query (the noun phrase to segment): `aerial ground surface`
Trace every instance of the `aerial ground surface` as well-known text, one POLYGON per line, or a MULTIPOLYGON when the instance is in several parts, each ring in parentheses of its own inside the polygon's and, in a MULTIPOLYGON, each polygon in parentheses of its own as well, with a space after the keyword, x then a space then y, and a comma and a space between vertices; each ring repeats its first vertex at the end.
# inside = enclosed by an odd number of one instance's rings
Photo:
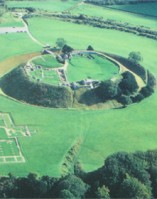
MULTIPOLYGON (((18 156, 22 157, 21 159, 13 158, 4 160, 3 156, 7 156, 8 154, 5 144, 0 142, 1 149, 0 156, 0 160, 1 174, 7 175, 10 172, 19 176, 23 176, 30 172, 35 172, 41 175, 46 175, 59 176, 69 171, 62 167, 67 154, 70 148, 79 141, 80 144, 74 161, 79 161, 85 171, 89 171, 99 168, 103 163, 106 156, 118 151, 124 151, 133 152, 139 150, 156 149, 157 129, 156 125, 157 117, 157 108, 156 104, 157 98, 156 90, 153 95, 139 103, 131 105, 124 109, 112 109, 104 110, 87 107, 84 109, 58 109, 38 107, 15 100, 1 93, 0 98, 0 112, 3 114, 8 113, 12 119, 13 123, 12 128, 5 123, 7 119, 3 119, 2 126, 0 123, 0 129, 12 131, 15 128, 14 136, 18 141, 19 148, 14 146, 10 151, 11 156, 18 156), (23 127, 20 133, 18 127, 23 127)), ((64 38, 70 46, 76 49, 86 49, 88 45, 92 45, 96 50, 116 54, 127 57, 130 51, 140 51, 143 57, 142 65, 149 70, 157 77, 157 41, 155 40, 120 31, 108 29, 101 29, 86 25, 64 22, 54 18, 40 16, 27 19, 29 30, 32 36, 44 45, 49 44, 54 46, 57 38, 64 38)), ((23 33, 16 33, 0 34, 0 75, 1 77, 12 69, 16 67, 21 63, 25 62, 38 55, 43 48, 31 38, 27 31, 23 33)), ((80 13, 92 16, 102 17, 130 23, 134 25, 143 25, 156 30, 157 26, 156 18, 145 15, 140 15, 122 11, 83 4, 73 6, 75 1, 63 2, 57 1, 51 8, 48 4, 45 10, 60 12, 68 9, 72 7, 71 12, 75 14, 80 13)), ((8 1, 8 7, 27 7, 28 2, 24 1, 20 4, 14 1, 8 1)), ((13 22, 2 21, 0 27, 12 26, 13 22)), ((33 7, 41 9, 42 1, 34 3, 33 7)), ((8 140, 13 138, 1 136, 0 140, 8 140)), ((21 26, 21 22, 16 21, 15 25, 21 26)), ((149 14, 144 8, 142 14, 149 14)))

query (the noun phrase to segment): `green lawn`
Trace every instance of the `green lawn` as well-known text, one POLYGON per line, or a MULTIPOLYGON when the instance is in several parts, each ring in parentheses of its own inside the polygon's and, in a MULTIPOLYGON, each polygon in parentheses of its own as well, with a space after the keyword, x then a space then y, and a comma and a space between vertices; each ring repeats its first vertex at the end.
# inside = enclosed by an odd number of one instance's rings
POLYGON ((88 57, 86 56, 82 57, 78 55, 75 55, 71 60, 69 63, 67 74, 69 82, 73 82, 89 78, 96 80, 104 80, 109 79, 118 73, 118 67, 111 62, 107 60, 96 55, 92 55, 93 57, 93 59, 86 58, 88 57))
MULTIPOLYGON (((157 29, 157 27, 156 18, 145 16, 144 18, 143 16, 131 13, 122 11, 121 10, 117 10, 105 7, 96 6, 88 4, 83 4, 78 8, 75 9, 71 12, 74 14, 83 14, 91 16, 103 17, 105 19, 110 19, 122 22, 126 22, 131 24, 134 25, 143 25, 147 27, 154 28, 152 29, 157 29)), ((120 6, 119 8, 121 8, 120 6)))
MULTIPOLYGON (((19 141, 26 163, 14 164, 1 164, 1 174, 7 174, 10 172, 18 176, 27 175, 30 171, 43 175, 60 176, 60 167, 66 153, 76 140, 82 138, 83 141, 78 159, 82 163, 85 170, 90 171, 97 168, 103 164, 105 157, 117 151, 128 151, 132 152, 138 150, 157 149, 157 128, 156 124, 157 118, 157 93, 137 104, 133 104, 125 109, 107 110, 88 110, 66 109, 51 109, 28 105, 20 102, 14 101, 0 95, 0 111, 5 112, 11 112, 17 126, 18 125, 27 125, 33 130, 38 131, 30 137, 20 137, 19 141)), ((33 18, 28 20, 32 32, 37 38, 46 43, 55 43, 57 38, 62 37, 74 48, 79 49, 85 49, 90 44, 97 50, 109 52, 125 56, 131 51, 140 51, 144 58, 143 65, 151 70, 157 78, 157 41, 118 31, 99 29, 87 26, 63 22, 46 18, 33 18)), ((5 49, 3 45, 0 46, 0 51, 7 56, 13 55, 24 49, 17 46, 17 50, 13 52, 8 51, 7 47, 10 43, 6 43, 5 49)), ((21 46, 27 45, 21 39, 21 46)), ((16 41, 12 41, 10 36, 10 40, 16 45, 16 41)), ((20 45, 20 41, 17 36, 17 41, 20 45)), ((7 37, 10 35, 4 35, 7 37)))
POLYGON ((7 34, 4 34, 0 35, 0 45, 1 43, 0 50, 0 61, 5 60, 5 59, 16 55, 20 55, 33 52, 40 51, 41 49, 41 47, 39 46, 30 39, 26 33, 11 33, 7 34))
POLYGON ((62 64, 57 61, 52 55, 43 55, 45 56, 37 57, 37 58, 33 60, 33 62, 35 65, 39 65, 43 67, 44 68, 57 68, 62 66, 62 64))
POLYGON ((42 1, 38 0, 40 1, 7 1, 7 6, 10 8, 15 8, 13 7, 20 8, 31 7, 37 9, 50 11, 54 11, 61 12, 68 9, 73 6, 80 1, 78 0, 70 0, 66 2, 59 0, 45 0, 47 1, 41 0, 42 1))
POLYGON ((110 6, 113 8, 122 10, 136 13, 148 15, 153 16, 157 16, 157 2, 152 2, 154 3, 141 3, 129 5, 128 4, 124 5, 118 5, 110 6))

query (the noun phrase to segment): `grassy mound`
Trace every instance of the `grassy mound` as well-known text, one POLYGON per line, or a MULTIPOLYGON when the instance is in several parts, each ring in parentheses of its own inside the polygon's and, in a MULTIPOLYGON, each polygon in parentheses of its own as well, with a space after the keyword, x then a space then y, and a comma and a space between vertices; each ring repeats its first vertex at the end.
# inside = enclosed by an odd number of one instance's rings
POLYGON ((15 69, 6 75, 2 78, 0 84, 3 91, 3 92, 12 97, 16 99, 24 101, 31 104, 43 106, 48 107, 63 108, 70 107, 72 102, 72 98, 71 91, 68 89, 64 87, 56 87, 51 85, 45 84, 36 83, 29 81, 29 80, 22 67, 17 67, 19 68, 15 69))

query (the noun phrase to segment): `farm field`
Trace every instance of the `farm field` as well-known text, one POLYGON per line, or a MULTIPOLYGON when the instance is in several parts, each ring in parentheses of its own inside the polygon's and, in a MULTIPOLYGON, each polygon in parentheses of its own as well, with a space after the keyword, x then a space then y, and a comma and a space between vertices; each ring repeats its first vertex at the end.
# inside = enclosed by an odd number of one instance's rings
POLYGON ((151 3, 141 3, 130 5, 124 5, 120 6, 118 5, 110 6, 113 8, 122 10, 135 13, 142 14, 150 16, 156 16, 157 18, 157 11, 156 13, 157 7, 157 3, 155 2, 151 3))
POLYGON ((79 0, 74 1, 72 0, 68 1, 68 3, 60 0, 46 0, 46 2, 42 0, 43 1, 36 1, 32 2, 28 1, 7 1, 7 6, 10 8, 26 8, 31 7, 37 9, 45 10, 50 11, 60 12, 68 9, 73 6, 79 2, 79 0))
POLYGON ((110 7, 105 7, 95 6, 91 4, 83 4, 78 7, 72 10, 71 12, 74 14, 83 14, 91 16, 103 17, 105 19, 109 19, 122 22, 126 22, 135 25, 143 25, 147 27, 154 28, 152 29, 157 29, 157 25, 156 18, 154 17, 150 17, 146 16, 144 17, 140 15, 138 15, 134 13, 125 12, 121 10, 109 8, 110 7))
POLYGON ((88 58, 88 55, 87 55, 83 57, 77 55, 73 57, 69 63, 67 74, 68 78, 69 81, 72 82, 79 81, 88 78, 96 80, 104 80, 109 79, 118 74, 118 67, 109 61, 96 55, 91 55, 93 56, 88 58))
MULTIPOLYGON (((105 157, 115 152, 122 151, 133 152, 139 150, 144 151, 150 149, 156 149, 157 129, 156 125, 157 117, 157 108, 156 104, 157 98, 157 91, 151 97, 147 98, 138 104, 131 105, 124 109, 108 110, 76 109, 61 109, 45 108, 34 106, 14 100, 0 94, 0 112, 11 113, 17 126, 28 126, 31 132, 36 132, 31 137, 23 136, 18 136, 18 140, 20 147, 26 163, 8 164, 4 164, 0 162, 1 174, 7 175, 10 171, 13 175, 21 176, 27 175, 30 171, 42 175, 59 176, 63 174, 62 167, 67 152, 74 144, 78 140, 82 140, 79 153, 76 159, 80 161, 85 171, 91 171, 103 165, 105 157)), ((92 45, 95 50, 117 54, 126 57, 132 51, 140 51, 144 59, 142 65, 153 73, 157 78, 157 41, 118 31, 101 29, 83 25, 79 25, 43 17, 35 17, 28 20, 30 30, 33 35, 42 42, 54 45, 57 38, 64 38, 70 46, 76 49, 86 49, 88 45, 92 45)), ((9 34, 0 36, 0 49, 1 53, 0 57, 0 61, 3 61, 7 58, 17 55, 38 51, 42 48, 32 41, 24 32, 20 34, 9 34)), ((4 132, 0 130, 0 139, 4 138, 4 132)), ((130 15, 129 21, 134 21, 134 15, 130 15)), ((155 22, 153 21, 150 26, 155 27, 155 22)), ((104 73, 105 69, 99 66, 104 73)), ((82 61, 75 60, 77 64, 82 61)), ((0 126, 4 122, 0 120, 0 126)), ((143 23, 141 18, 139 23, 143 23)))

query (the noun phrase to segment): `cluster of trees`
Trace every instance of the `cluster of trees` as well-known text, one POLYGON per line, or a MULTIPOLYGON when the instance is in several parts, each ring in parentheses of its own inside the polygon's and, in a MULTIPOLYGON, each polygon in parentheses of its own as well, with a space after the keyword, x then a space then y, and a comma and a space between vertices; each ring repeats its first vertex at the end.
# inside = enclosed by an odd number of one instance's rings
POLYGON ((115 99, 119 102, 123 104, 123 105, 127 105, 133 103, 132 98, 135 98, 131 96, 133 95, 137 92, 138 86, 134 76, 131 72, 127 71, 122 74, 122 78, 119 83, 119 81, 115 81, 109 80, 101 82, 99 86, 98 87, 94 89, 94 91, 99 98, 104 102, 108 100, 115 99))
POLYGON ((125 32, 127 32, 141 36, 142 36, 156 40, 157 40, 157 31, 149 29, 149 28, 138 26, 134 26, 127 23, 121 22, 116 22, 115 20, 111 20, 107 19, 107 20, 97 17, 91 17, 84 15, 80 15, 62 14, 57 14, 53 13, 55 14, 46 14, 46 16, 50 16, 62 19, 64 21, 72 22, 73 23, 89 25, 95 27, 107 29, 113 29, 125 32))
POLYGON ((89 3, 101 6, 106 5, 121 5, 128 4, 143 3, 152 2, 156 2, 157 0, 85 0, 86 3, 89 3))
POLYGON ((119 198, 144 198, 146 199, 157 198, 157 155, 157 151, 148 151, 146 152, 137 152, 133 153, 121 152, 116 153, 107 157, 102 167, 94 171, 87 173, 83 171, 80 165, 76 164, 75 167, 74 174, 69 174, 66 176, 59 178, 54 178, 49 176, 45 176, 39 177, 35 174, 30 173, 27 177, 16 177, 10 174, 6 177, 0 177, 0 197, 3 198, 69 198, 98 198, 102 199, 119 198))
POLYGON ((115 81, 109 80, 101 82, 101 83, 98 87, 94 89, 94 93, 100 98, 102 102, 104 102, 108 100, 115 99, 119 102, 123 104, 124 106, 132 103, 139 102, 145 98, 149 96, 154 92, 154 88, 156 84, 156 80, 155 78, 148 70, 146 71, 139 63, 142 59, 141 53, 137 52, 131 52, 128 59, 114 55, 109 55, 112 57, 117 60, 124 65, 131 71, 135 72, 138 75, 146 82, 146 86, 144 87, 139 91, 138 90, 138 86, 135 77, 131 72, 127 71, 123 73, 122 74, 122 79, 119 81, 115 81))
POLYGON ((72 94, 70 89, 66 87, 54 86, 46 84, 41 83, 37 83, 30 81, 23 68, 24 67, 18 67, 7 74, 1 79, 0 84, 1 88, 3 92, 12 97, 19 100, 24 101, 31 104, 45 106, 45 107, 49 107, 62 108, 71 107, 72 101, 72 94))

